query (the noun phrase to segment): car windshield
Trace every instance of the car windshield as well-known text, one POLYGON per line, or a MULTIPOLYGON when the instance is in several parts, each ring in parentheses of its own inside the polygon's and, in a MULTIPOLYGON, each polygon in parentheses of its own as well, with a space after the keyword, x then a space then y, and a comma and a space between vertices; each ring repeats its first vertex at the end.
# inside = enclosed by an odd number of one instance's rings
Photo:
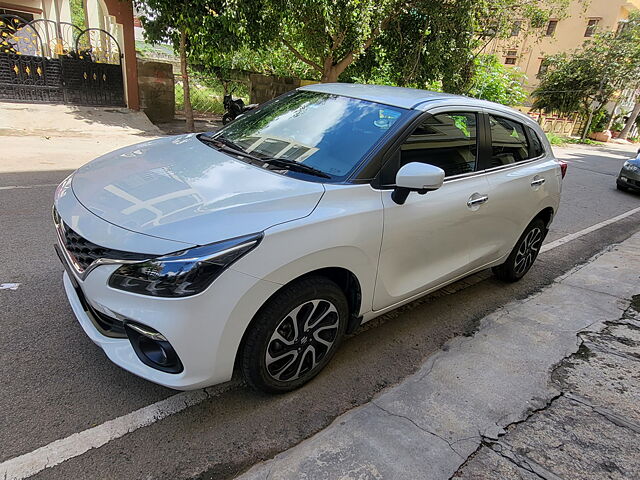
MULTIPOLYGON (((330 175, 333 181, 346 178, 368 152, 408 111, 403 109, 347 97, 309 91, 298 91, 293 94, 276 99, 253 113, 241 117, 218 132, 215 137, 226 141, 259 158, 274 158, 298 162, 330 175)), ((287 174, 301 175, 291 169, 287 174)))

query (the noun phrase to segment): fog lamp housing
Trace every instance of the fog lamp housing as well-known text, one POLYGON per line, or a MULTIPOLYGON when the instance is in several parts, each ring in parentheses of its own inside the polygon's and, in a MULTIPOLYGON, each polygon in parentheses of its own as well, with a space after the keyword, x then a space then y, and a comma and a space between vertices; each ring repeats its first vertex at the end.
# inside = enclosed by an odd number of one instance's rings
POLYGON ((176 374, 182 372, 184 368, 174 348, 163 335, 150 327, 128 321, 123 325, 128 338, 138 358, 146 365, 157 370, 167 373, 176 374))

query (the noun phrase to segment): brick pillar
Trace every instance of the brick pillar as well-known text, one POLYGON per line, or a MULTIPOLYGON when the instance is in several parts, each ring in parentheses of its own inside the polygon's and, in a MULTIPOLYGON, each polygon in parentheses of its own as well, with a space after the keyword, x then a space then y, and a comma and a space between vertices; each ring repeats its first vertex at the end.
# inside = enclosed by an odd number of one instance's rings
POLYGON ((133 8, 131 0, 104 0, 106 6, 109 14, 115 17, 117 22, 123 26, 123 43, 125 44, 120 46, 124 55, 124 73, 126 86, 127 104, 128 108, 135 110, 140 110, 140 104, 138 86, 137 61, 136 57, 133 18, 133 8))

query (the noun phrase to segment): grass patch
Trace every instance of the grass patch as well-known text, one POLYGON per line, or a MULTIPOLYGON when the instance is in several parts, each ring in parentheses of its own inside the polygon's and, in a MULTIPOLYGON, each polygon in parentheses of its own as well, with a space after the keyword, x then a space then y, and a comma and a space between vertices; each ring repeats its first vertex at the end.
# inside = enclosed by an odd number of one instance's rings
POLYGON ((604 145, 603 142, 596 141, 589 139, 585 139, 583 140, 579 138, 561 136, 549 131, 546 135, 549 141, 552 146, 566 146, 567 144, 571 144, 598 145, 604 145))
POLYGON ((575 138, 569 137, 570 138, 566 138, 566 143, 572 144, 576 144, 597 145, 603 145, 606 143, 602 142, 596 141, 589 139, 588 138, 583 140, 579 138, 575 138))
POLYGON ((547 138, 552 146, 564 146, 567 142, 567 138, 565 137, 560 136, 555 133, 551 132, 547 133, 546 134, 547 138))
MULTIPOLYGON (((224 113, 223 99, 224 89, 222 85, 204 81, 193 75, 190 79, 190 95, 192 107, 195 112, 220 114, 224 113)), ((175 93, 176 111, 184 111, 184 92, 182 84, 176 76, 175 93)), ((248 90, 245 84, 238 84, 233 94, 233 99, 242 98, 246 105, 248 102, 248 90)))

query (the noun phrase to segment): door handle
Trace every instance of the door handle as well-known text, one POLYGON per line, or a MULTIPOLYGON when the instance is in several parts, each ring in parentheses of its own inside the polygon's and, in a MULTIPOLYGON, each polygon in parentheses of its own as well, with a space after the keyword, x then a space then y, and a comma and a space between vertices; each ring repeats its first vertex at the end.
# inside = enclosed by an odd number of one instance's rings
POLYGON ((476 193, 471 196, 467 202, 467 206, 471 208, 472 207, 486 203, 488 200, 489 196, 485 194, 484 195, 478 194, 476 193))
POLYGON ((531 182, 531 185, 532 187, 539 186, 545 183, 545 178, 540 177, 536 176, 531 182))

